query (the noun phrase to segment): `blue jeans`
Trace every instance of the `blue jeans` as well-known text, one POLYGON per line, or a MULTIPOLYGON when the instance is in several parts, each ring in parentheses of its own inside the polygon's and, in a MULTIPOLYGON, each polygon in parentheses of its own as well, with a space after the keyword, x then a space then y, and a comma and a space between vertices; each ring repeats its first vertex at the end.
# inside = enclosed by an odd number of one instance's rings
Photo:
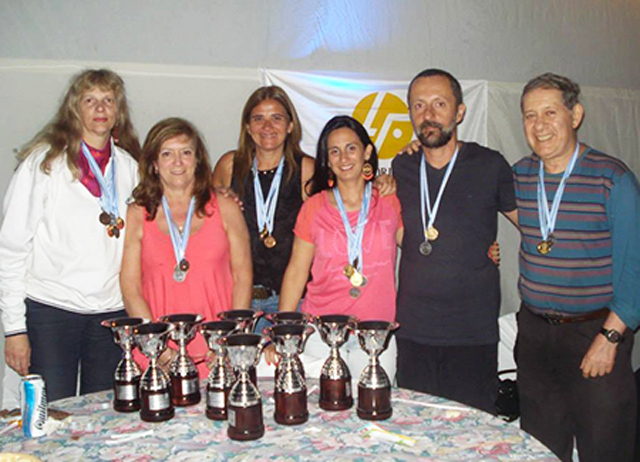
POLYGON ((111 331, 100 325, 102 320, 126 316, 126 312, 122 310, 114 312, 98 314, 80 314, 53 307, 27 299, 27 327, 31 350, 31 360, 30 373, 41 374, 45 382, 48 402, 76 395, 79 367, 80 365, 80 395, 109 389, 113 386, 115 368, 122 357, 122 350, 114 343, 111 331))
POLYGON ((251 309, 255 311, 263 311, 264 315, 259 319, 256 325, 254 332, 262 335, 263 330, 267 327, 271 326, 273 324, 265 318, 267 314, 278 312, 279 295, 275 294, 273 291, 272 294, 269 298, 265 299, 253 299, 251 305, 251 309))
MULTIPOLYGON (((255 311, 259 310, 264 312, 264 314, 257 322, 254 332, 262 335, 264 329, 272 325, 272 323, 266 319, 266 315, 270 313, 274 313, 278 312, 279 295, 272 291, 272 295, 266 299, 253 299, 251 305, 251 309, 255 311)), ((300 311, 302 300, 301 300, 297 307, 296 311, 300 311)))

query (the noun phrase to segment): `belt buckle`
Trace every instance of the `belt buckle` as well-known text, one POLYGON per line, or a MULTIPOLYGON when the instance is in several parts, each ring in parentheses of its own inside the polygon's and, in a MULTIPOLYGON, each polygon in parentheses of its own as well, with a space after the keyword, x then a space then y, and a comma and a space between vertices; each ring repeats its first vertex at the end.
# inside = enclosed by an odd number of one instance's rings
POLYGON ((562 316, 555 313, 546 313, 542 315, 545 320, 551 325, 559 325, 563 323, 563 318, 562 316))
POLYGON ((271 295, 270 291, 266 288, 262 286, 254 286, 253 288, 252 295, 254 299, 262 300, 267 299, 271 296, 271 295))

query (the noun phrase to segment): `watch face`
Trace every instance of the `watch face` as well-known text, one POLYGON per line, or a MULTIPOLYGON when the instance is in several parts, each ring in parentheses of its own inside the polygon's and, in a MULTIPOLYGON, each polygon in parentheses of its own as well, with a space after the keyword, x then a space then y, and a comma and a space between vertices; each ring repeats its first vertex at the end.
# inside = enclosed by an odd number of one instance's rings
POLYGON ((622 337, 620 333, 615 330, 610 330, 606 331, 605 336, 610 342, 614 343, 618 343, 620 342, 622 337))

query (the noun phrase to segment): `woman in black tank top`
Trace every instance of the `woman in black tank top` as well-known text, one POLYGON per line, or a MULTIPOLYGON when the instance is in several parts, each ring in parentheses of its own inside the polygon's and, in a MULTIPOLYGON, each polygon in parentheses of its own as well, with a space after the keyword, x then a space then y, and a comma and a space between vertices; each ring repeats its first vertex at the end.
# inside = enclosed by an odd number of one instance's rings
MULTIPOLYGON (((240 197, 244 204, 244 213, 250 236, 253 264, 253 280, 254 285, 252 309, 273 312, 277 311, 279 294, 283 276, 290 257, 293 243, 293 230, 298 213, 306 196, 305 185, 314 173, 314 160, 302 152, 300 145, 302 133, 299 118, 291 101, 284 91, 276 85, 258 88, 249 98, 243 109, 238 149, 224 154, 218 162, 214 170, 214 186, 232 188, 240 197), (272 194, 277 201, 274 214, 270 218, 269 213, 261 215, 261 198, 268 199, 273 184, 274 188, 272 194), (255 192, 258 184, 262 192, 262 198, 255 192), (271 226, 264 225, 265 217, 268 225, 271 220, 271 226), (278 172, 281 161, 283 165, 278 172)), ((268 324, 263 320, 255 328, 259 333, 268 324)))

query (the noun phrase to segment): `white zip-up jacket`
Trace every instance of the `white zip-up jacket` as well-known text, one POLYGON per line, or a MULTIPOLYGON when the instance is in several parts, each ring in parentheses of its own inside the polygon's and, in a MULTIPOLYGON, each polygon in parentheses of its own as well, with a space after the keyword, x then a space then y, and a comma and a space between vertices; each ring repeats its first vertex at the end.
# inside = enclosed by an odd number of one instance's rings
MULTIPOLYGON (((44 174, 39 168, 49 147, 39 148, 20 164, 11 181, 4 200, 4 220, 0 229, 0 307, 5 336, 26 332, 25 297, 65 310, 85 314, 112 312, 123 308, 119 277, 124 241, 124 233, 119 239, 108 237, 105 226, 98 221, 101 210, 98 198, 92 195, 80 181, 75 179, 66 164, 66 156, 61 156, 52 163, 50 175, 44 174)), ((119 215, 125 219, 127 208, 126 203, 138 181, 137 163, 126 151, 115 147, 119 215)), ((113 164, 110 160, 105 173, 109 175, 113 164)))

